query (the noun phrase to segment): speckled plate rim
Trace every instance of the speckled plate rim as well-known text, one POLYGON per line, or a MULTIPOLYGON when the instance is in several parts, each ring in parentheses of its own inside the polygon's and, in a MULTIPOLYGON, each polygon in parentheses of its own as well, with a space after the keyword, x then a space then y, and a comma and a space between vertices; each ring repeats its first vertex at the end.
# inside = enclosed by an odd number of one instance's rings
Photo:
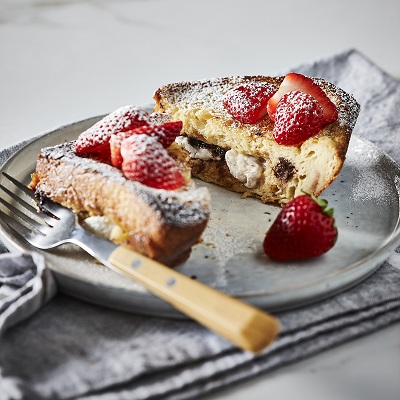
MULTIPOLYGON (((377 249, 366 257, 360 259, 356 262, 349 264, 346 268, 319 279, 290 287, 291 295, 289 299, 282 295, 282 288, 278 291, 252 292, 248 294, 240 294, 235 296, 262 308, 277 311, 290 309, 321 300, 341 292, 357 284, 369 276, 379 268, 391 253, 400 243, 400 210, 397 215, 397 222, 393 231, 377 249)), ((181 317, 181 314, 163 302, 146 292, 144 296, 149 296, 145 306, 141 311, 132 306, 132 302, 143 300, 143 293, 139 293, 137 299, 132 292, 124 289, 116 290, 100 284, 92 285, 88 282, 76 281, 73 277, 56 272, 56 277, 61 290, 77 298, 100 305, 123 310, 146 314, 168 317, 181 317)), ((42 147, 57 144, 51 139, 65 130, 71 131, 83 125, 90 126, 103 116, 96 116, 59 127, 36 137, 26 143, 4 163, 0 170, 0 172, 10 171, 14 168, 21 174, 33 171, 32 167, 24 167, 19 161, 21 155, 28 151, 38 153, 42 147)), ((0 237, 7 248, 12 252, 18 252, 33 251, 28 245, 14 237, 9 231, 6 226, 0 223, 0 237)), ((400 200, 400 166, 384 152, 379 150, 393 166, 393 175, 400 200)), ((353 135, 354 139, 363 142, 367 141, 353 135)), ((370 145, 378 149, 374 144, 370 145)))

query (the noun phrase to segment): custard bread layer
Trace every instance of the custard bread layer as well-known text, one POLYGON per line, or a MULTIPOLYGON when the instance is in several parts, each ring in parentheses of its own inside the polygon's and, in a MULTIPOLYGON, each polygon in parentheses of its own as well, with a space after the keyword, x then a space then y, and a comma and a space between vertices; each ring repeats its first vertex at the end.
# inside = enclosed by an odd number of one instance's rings
POLYGON ((180 190, 169 191, 151 188, 140 183, 126 179, 120 170, 110 165, 88 158, 76 155, 73 141, 53 147, 43 148, 38 158, 36 170, 31 185, 40 199, 48 198, 69 208, 84 218, 90 216, 105 216, 111 223, 120 228, 121 234, 116 241, 125 245, 149 257, 171 266, 183 261, 190 255, 191 247, 197 242, 207 223, 209 216, 209 194, 206 189, 190 187, 180 190))
POLYGON ((216 183, 234 191, 241 192, 248 196, 255 196, 265 202, 275 202, 284 204, 304 191, 317 196, 333 182, 342 168, 352 132, 359 112, 359 105, 352 96, 334 85, 320 78, 311 78, 337 107, 338 119, 331 124, 326 126, 316 135, 296 146, 284 146, 277 143, 273 136, 274 123, 267 115, 255 124, 241 123, 231 116, 222 103, 227 92, 240 85, 253 82, 264 82, 274 85, 278 89, 284 77, 248 76, 236 76, 207 80, 173 83, 159 88, 154 95, 156 111, 170 113, 173 120, 179 120, 183 122, 182 136, 176 140, 187 153, 187 161, 192 167, 192 174, 206 181, 216 183))

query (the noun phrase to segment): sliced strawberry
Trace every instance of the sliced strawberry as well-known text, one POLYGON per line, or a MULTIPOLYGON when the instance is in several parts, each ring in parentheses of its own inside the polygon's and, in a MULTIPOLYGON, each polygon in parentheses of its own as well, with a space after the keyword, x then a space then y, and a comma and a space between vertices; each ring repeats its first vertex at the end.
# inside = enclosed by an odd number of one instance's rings
POLYGON ((122 141, 131 136, 132 135, 131 131, 126 131, 124 132, 120 132, 116 134, 111 136, 110 140, 111 160, 112 165, 118 168, 121 168, 122 162, 123 161, 121 153, 121 147, 122 141))
POLYGON ((237 120, 242 123, 250 124, 254 124, 257 122, 267 114, 267 105, 268 101, 277 90, 275 86, 271 84, 263 82, 251 82, 237 87, 227 92, 223 99, 223 103, 228 112, 237 120))
POLYGON ((308 94, 315 98, 323 109, 323 126, 333 123, 338 117, 338 113, 335 104, 330 100, 322 89, 310 78, 293 72, 286 75, 277 92, 269 99, 267 107, 268 113, 271 119, 275 121, 275 116, 276 108, 282 96, 291 91, 300 91, 308 94))
POLYGON ((276 260, 283 261, 309 258, 319 256, 331 249, 334 245, 337 238, 337 230, 333 213, 333 209, 327 209, 327 201, 323 199, 318 199, 313 196, 306 195, 302 195, 295 198, 282 209, 267 233, 263 243, 265 253, 270 257, 276 260))
POLYGON ((149 115, 145 110, 132 106, 126 106, 118 109, 104 117, 104 118, 88 129, 80 134, 75 144, 75 149, 78 154, 93 153, 101 151, 109 147, 109 142, 112 135, 122 131, 125 131, 149 124, 148 120, 149 115))
POLYGON ((173 143, 176 138, 180 133, 182 129, 182 121, 174 121, 172 122, 168 122, 157 125, 143 126, 135 129, 133 134, 145 134, 149 136, 155 137, 163 146, 163 147, 167 148, 173 143))
POLYGON ((174 159, 170 157, 167 151, 155 137, 150 136, 143 134, 135 134, 124 140, 121 146, 121 152, 123 160, 122 165, 122 171, 126 178, 143 183, 145 185, 155 188, 169 190, 175 190, 185 185, 185 181, 174 159))
POLYGON ((321 130, 323 123, 323 110, 317 101, 311 95, 298 91, 293 91, 283 95, 277 106, 275 116, 275 123, 273 132, 276 142, 282 145, 298 145, 316 134, 321 130))
POLYGON ((116 135, 112 135, 110 141, 112 164, 117 167, 120 168, 122 164, 121 147, 121 143, 127 138, 133 135, 144 134, 156 138, 165 148, 169 147, 182 130, 182 121, 176 121, 172 122, 167 122, 160 125, 149 125, 118 133, 116 135))
POLYGON ((92 153, 90 154, 90 158, 98 161, 103 163, 111 165, 112 163, 111 156, 111 152, 110 147, 107 147, 98 152, 92 153))

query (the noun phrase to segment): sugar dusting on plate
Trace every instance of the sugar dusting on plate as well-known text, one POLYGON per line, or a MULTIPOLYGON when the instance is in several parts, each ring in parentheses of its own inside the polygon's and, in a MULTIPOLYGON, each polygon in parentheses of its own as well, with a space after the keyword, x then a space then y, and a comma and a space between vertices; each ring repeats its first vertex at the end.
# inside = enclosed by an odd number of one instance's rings
POLYGON ((355 159, 349 159, 346 161, 346 165, 355 170, 354 182, 351 188, 350 198, 355 201, 372 200, 376 201, 378 203, 384 203, 388 200, 387 195, 389 189, 386 184, 387 180, 384 176, 385 173, 381 166, 385 158, 385 154, 371 143, 366 141, 358 141, 352 150, 356 157, 355 159), (364 168, 360 169, 357 165, 351 165, 358 162, 359 158, 362 158, 364 163, 364 168))

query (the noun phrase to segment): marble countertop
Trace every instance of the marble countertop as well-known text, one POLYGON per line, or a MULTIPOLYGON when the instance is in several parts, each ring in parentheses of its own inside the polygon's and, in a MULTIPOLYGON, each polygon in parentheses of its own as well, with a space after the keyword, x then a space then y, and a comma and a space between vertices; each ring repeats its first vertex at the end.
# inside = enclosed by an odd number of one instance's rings
MULTIPOLYGON (((71 122, 108 112, 126 104, 149 104, 153 93, 163 83, 240 74, 251 75, 255 74, 274 75, 302 64, 333 55, 355 47, 391 75, 400 78, 399 22, 400 4, 397 0, 361 1, 338 0, 328 3, 312 0, 276 2, 225 0, 150 0, 146 1, 122 0, 0 0, 0 149, 71 122)), ((392 400, 400 398, 400 323, 295 364, 285 367, 212 395, 208 399, 288 399, 294 396, 298 399, 392 400)))

